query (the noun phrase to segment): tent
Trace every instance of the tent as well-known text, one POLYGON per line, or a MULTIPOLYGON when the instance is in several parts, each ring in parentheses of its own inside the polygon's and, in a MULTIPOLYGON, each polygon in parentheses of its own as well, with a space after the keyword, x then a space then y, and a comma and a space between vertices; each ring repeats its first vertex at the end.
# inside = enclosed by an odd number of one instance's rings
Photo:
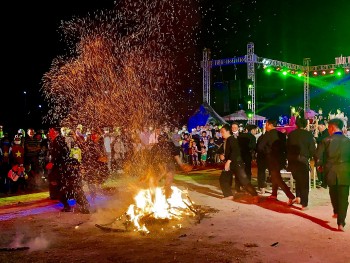
POLYGON ((304 112, 304 118, 307 119, 312 119, 319 114, 314 111, 310 109, 304 112))
POLYGON ((209 123, 218 124, 216 125, 226 124, 227 122, 218 114, 215 111, 208 103, 204 102, 196 112, 189 118, 188 125, 188 131, 191 132, 193 128, 195 128, 198 126, 203 126, 209 123))
MULTIPOLYGON (((238 111, 233 113, 229 115, 223 117, 224 120, 229 121, 246 120, 248 120, 248 118, 244 110, 240 110, 238 111)), ((253 119, 255 120, 262 121, 266 120, 266 118, 262 116, 258 115, 255 115, 253 119)))

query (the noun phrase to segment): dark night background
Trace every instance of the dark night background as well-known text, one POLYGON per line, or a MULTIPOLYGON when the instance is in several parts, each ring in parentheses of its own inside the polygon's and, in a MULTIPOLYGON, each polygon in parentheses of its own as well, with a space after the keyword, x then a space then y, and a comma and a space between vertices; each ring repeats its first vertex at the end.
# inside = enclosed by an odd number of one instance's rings
MULTIPOLYGON (((350 56, 350 18, 350 0, 329 1, 311 0, 307 1, 291 0, 279 1, 275 0, 257 1, 227 0, 200 0, 202 7, 202 27, 197 46, 198 57, 201 57, 201 52, 204 47, 211 48, 213 59, 225 58, 245 55, 247 42, 255 42, 255 53, 259 56, 303 65, 303 58, 311 58, 311 65, 333 64, 335 58, 341 55, 350 56)), ((69 20, 73 16, 80 16, 98 9, 111 9, 115 1, 51 0, 49 1, 23 1, 9 2, 1 17, 2 33, 2 101, 0 109, 0 124, 4 125, 5 131, 28 127, 41 128, 41 119, 46 107, 39 91, 43 74, 49 70, 52 59, 64 52, 65 45, 60 41, 60 36, 57 31, 61 20, 69 20)), ((266 76, 261 69, 257 69, 257 104, 258 114, 274 118, 280 113, 288 113, 289 105, 303 105, 303 82, 289 77, 283 78, 274 75, 266 76)), ((333 82, 337 82, 339 95, 329 91, 326 98, 319 88, 311 88, 311 108, 317 111, 321 106, 327 115, 330 109, 340 108, 350 115, 350 93, 349 80, 345 81, 329 77, 322 85, 328 87, 333 82)), ((231 66, 213 70, 213 83, 221 82, 230 83, 236 77, 241 83, 242 95, 246 94, 246 65, 239 65, 235 68, 231 66)), ((201 69, 195 69, 192 80, 188 83, 183 83, 183 90, 191 89, 191 95, 183 100, 191 99, 191 107, 184 109, 183 116, 188 117, 202 101, 201 69)), ((220 102, 220 96, 213 87, 212 105, 221 114, 229 113, 217 106, 220 102)), ((230 102, 230 112, 238 108, 238 100, 230 102)), ((194 65, 199 65, 197 60, 194 65)))

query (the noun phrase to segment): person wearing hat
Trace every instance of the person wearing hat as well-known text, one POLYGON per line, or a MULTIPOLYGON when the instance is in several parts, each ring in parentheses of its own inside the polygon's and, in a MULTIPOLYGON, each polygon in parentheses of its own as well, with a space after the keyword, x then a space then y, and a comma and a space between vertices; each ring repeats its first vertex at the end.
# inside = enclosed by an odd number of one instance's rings
MULTIPOLYGON (((316 142, 316 144, 319 145, 322 141, 324 139, 328 137, 329 137, 329 135, 327 127, 325 120, 319 120, 318 123, 317 130, 318 128, 318 134, 316 138, 315 136, 316 142)), ((317 177, 318 181, 317 183, 322 187, 326 189, 327 188, 327 184, 324 176, 324 172, 322 171, 317 170, 317 177)))

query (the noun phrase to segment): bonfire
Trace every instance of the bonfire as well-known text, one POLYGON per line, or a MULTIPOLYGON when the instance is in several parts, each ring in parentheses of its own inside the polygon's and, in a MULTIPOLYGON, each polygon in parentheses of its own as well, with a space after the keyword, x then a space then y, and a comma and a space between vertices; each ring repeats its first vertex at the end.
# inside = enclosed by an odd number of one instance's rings
MULTIPOLYGON (((186 191, 181 190, 175 186, 171 186, 171 195, 167 197, 164 187, 157 187, 140 190, 134 198, 135 203, 130 205, 125 213, 121 216, 115 219, 111 223, 102 225, 95 225, 103 230, 118 232, 123 232, 132 230, 140 232, 142 234, 148 234, 150 232, 146 225, 158 223, 161 224, 170 222, 170 220, 179 220, 185 216, 195 216, 200 214, 196 209, 193 203, 189 197, 186 191), (124 219, 125 220, 123 224, 125 226, 125 230, 108 227, 106 226, 114 224, 116 221, 120 221, 124 219)), ((181 227, 180 223, 177 227, 181 227)))

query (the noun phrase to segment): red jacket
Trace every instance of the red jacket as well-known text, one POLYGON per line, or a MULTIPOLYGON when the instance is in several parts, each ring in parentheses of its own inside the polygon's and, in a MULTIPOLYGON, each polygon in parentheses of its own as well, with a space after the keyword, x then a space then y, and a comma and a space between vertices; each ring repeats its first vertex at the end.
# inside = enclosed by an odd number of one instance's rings
POLYGON ((19 145, 13 145, 12 147, 11 156, 12 162, 16 164, 23 164, 24 162, 24 150, 23 146, 19 145))

